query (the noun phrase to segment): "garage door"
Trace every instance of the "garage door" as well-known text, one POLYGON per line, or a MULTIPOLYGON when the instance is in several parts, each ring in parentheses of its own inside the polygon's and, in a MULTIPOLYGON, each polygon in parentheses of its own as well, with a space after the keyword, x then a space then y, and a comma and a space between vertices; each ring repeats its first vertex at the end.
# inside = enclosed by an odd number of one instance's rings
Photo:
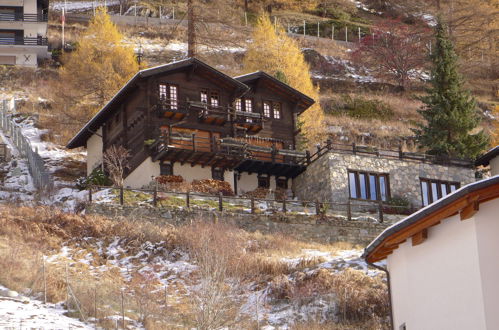
POLYGON ((16 63, 16 56, 4 56, 0 55, 0 65, 15 65, 16 63))

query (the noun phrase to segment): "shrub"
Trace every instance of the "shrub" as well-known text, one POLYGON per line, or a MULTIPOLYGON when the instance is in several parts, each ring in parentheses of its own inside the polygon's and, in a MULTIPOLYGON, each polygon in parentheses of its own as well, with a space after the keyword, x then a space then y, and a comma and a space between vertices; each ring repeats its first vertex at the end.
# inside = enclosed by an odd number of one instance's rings
POLYGON ((83 190, 87 189, 89 185, 104 186, 111 186, 112 182, 107 175, 103 172, 101 168, 95 168, 89 176, 85 177, 81 177, 77 179, 76 184, 77 189, 82 190, 83 190))
POLYGON ((399 196, 394 196, 384 203, 383 212, 389 214, 411 214, 412 212, 412 206, 410 202, 407 198, 399 196))
POLYGON ((380 100, 372 99, 367 99, 357 96, 344 95, 342 99, 342 103, 340 106, 339 112, 354 118, 361 119, 389 119, 395 115, 391 107, 387 104, 380 100))

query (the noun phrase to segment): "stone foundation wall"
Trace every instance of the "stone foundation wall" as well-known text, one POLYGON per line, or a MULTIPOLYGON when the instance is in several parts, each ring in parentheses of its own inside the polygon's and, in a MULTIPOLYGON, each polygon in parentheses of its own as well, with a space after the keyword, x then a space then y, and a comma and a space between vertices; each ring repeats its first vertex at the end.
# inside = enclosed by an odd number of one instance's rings
POLYGON ((391 197, 403 197, 409 200, 414 207, 422 207, 420 178, 435 179, 447 181, 459 182, 462 186, 476 181, 474 168, 470 168, 455 166, 446 166, 416 161, 383 158, 372 155, 359 155, 330 152, 316 161, 302 174, 294 179, 295 194, 301 199, 306 199, 310 196, 317 196, 331 202, 340 203, 346 203, 349 198, 348 170, 354 170, 367 172, 384 173, 389 174, 389 181, 391 197))
POLYGON ((265 234, 282 233, 299 240, 323 243, 344 242, 365 245, 370 242, 394 221, 400 218, 389 219, 383 223, 378 223, 370 221, 354 220, 349 221, 339 216, 321 217, 316 216, 281 214, 265 215, 232 213, 186 209, 173 209, 146 207, 124 206, 96 203, 87 205, 85 214, 97 214, 107 216, 113 219, 127 218, 148 221, 161 225, 181 226, 200 221, 228 223, 245 230, 252 232, 258 231, 265 234))

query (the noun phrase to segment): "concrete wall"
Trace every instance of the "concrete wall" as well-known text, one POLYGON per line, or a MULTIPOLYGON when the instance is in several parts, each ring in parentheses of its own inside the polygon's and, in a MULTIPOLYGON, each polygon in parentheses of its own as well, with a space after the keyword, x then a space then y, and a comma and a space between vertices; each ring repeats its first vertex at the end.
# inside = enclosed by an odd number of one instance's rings
MULTIPOLYGON (((479 251, 476 239, 477 228, 473 219, 461 221, 458 215, 443 220, 441 224, 430 228, 428 232, 428 239, 420 245, 412 246, 411 240, 407 240, 387 258, 388 267, 391 277, 392 297, 394 316, 394 328, 398 329, 404 323, 408 329, 416 329, 420 330, 431 329, 486 329, 486 321, 484 312, 483 291, 479 265, 479 251)), ((498 327, 489 327, 493 329, 498 327)))
POLYGON ((341 217, 323 217, 302 215, 284 214, 265 215, 261 214, 247 214, 197 210, 195 209, 161 208, 111 205, 94 203, 86 205, 86 214, 98 214, 110 217, 111 219, 118 220, 123 217, 145 221, 150 221, 162 225, 182 226, 198 221, 212 222, 216 221, 228 223, 251 232, 258 231, 265 234, 280 233, 293 237, 299 240, 323 243, 342 242, 348 242, 365 245, 373 239, 391 223, 377 223, 368 221, 356 220, 348 221, 341 217))
POLYGON ((86 150, 87 148, 87 175, 90 175, 95 168, 97 166, 102 163, 103 159, 103 151, 102 132, 102 128, 99 128, 96 133, 91 136, 87 141, 86 150))
POLYGON ((416 207, 422 206, 420 178, 424 178, 460 182, 461 186, 475 181, 475 170, 471 168, 452 166, 445 166, 415 161, 382 158, 371 155, 363 155, 343 154, 330 152, 316 161, 302 174, 294 180, 295 193, 302 199, 306 199, 310 196, 316 196, 320 199, 343 204, 349 200, 348 170, 354 170, 389 174, 389 181, 391 193, 391 197, 405 197, 416 207))
POLYGON ((476 229, 481 278, 483 299, 484 303, 486 323, 487 329, 499 329, 499 315, 498 311, 499 301, 499 286, 498 282, 499 278, 499 216, 496 214, 499 209, 499 198, 485 203, 481 203, 479 212, 475 215, 476 229))
POLYGON ((152 162, 151 156, 147 158, 147 159, 125 178, 124 185, 125 187, 134 188, 141 188, 149 184, 153 180, 153 176, 155 177, 160 175, 160 166, 158 161, 152 162))

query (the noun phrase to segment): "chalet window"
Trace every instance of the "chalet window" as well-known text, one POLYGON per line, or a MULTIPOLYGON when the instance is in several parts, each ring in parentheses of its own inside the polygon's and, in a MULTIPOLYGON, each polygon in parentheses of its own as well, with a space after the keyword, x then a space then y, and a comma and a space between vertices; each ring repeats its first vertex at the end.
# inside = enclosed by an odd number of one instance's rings
POLYGON ((161 163, 160 166, 160 175, 173 175, 173 164, 169 163, 161 163))
POLYGON ((235 100, 235 110, 238 111, 242 111, 242 100, 239 98, 235 100))
POLYGON ((268 176, 263 175, 259 175, 258 178, 258 188, 262 188, 269 189, 270 187, 270 177, 268 176))
MULTIPOLYGON (((252 99, 245 99, 245 112, 253 112, 253 103, 252 99)), ((252 123, 252 119, 250 118, 246 118, 246 122, 252 123)))
POLYGON ((169 108, 174 110, 178 109, 178 86, 169 84, 160 84, 159 87, 159 98, 160 100, 169 104, 169 108))
POLYGON ((387 201, 389 198, 389 185, 388 174, 384 174, 364 172, 354 171, 348 171, 348 177, 350 194, 350 198, 357 199, 374 200, 378 200, 387 201))
POLYGON ((284 189, 288 189, 288 182, 287 178, 276 178, 276 187, 279 188, 284 189))
POLYGON ((273 103, 273 115, 274 119, 281 119, 281 107, 280 103, 273 103))
POLYGON ((201 102, 206 103, 208 103, 208 92, 206 90, 202 90, 200 94, 200 98, 201 102))
POLYGON ((422 202, 424 207, 451 193, 460 188, 460 184, 457 182, 452 182, 446 181, 421 178, 420 180, 421 184, 422 202))
POLYGON ((210 103, 212 107, 218 107, 219 105, 219 98, 218 93, 214 92, 212 92, 211 95, 210 103))
POLYGON ((224 170, 221 168, 212 168, 212 179, 222 181, 224 181, 224 170))
POLYGON ((269 118, 271 117, 271 104, 268 102, 264 102, 263 105, 264 117, 269 118))

